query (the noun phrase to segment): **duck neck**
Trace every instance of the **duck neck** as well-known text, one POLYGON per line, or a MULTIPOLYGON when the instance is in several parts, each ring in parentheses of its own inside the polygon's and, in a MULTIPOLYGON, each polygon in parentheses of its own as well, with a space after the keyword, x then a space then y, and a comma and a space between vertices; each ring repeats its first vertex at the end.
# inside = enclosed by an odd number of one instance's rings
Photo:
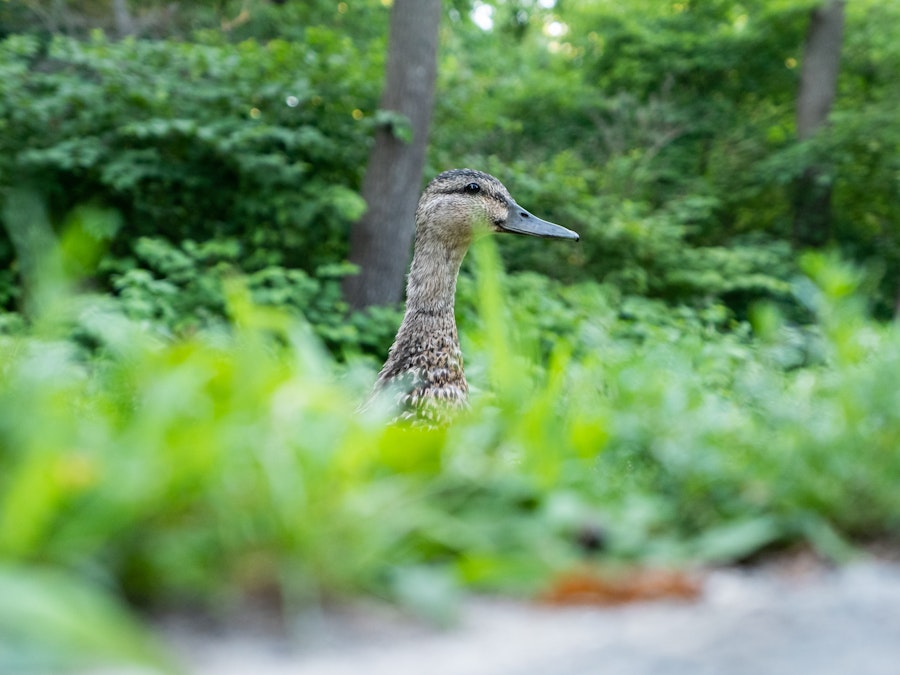
POLYGON ((404 318, 379 377, 379 385, 413 374, 412 387, 405 397, 406 404, 416 407, 426 400, 440 400, 453 405, 463 405, 467 399, 468 388, 465 377, 454 312, 454 305, 457 275, 466 249, 452 250, 440 241, 431 241, 421 237, 417 239, 407 287, 407 304, 404 318))
POLYGON ((434 315, 445 314, 453 315, 458 272, 465 253, 465 249, 453 249, 442 242, 424 239, 417 239, 407 285, 407 308, 405 321, 411 319, 416 314, 434 315))

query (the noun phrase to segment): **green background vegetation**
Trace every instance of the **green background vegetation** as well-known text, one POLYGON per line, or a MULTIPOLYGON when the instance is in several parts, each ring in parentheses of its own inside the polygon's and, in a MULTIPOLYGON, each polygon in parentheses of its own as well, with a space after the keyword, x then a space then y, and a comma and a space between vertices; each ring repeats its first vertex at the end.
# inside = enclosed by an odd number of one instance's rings
POLYGON ((349 314, 340 293, 349 229, 365 208, 358 191, 373 131, 386 117, 377 108, 389 10, 382 2, 252 3, 248 20, 223 30, 222 17, 237 17, 242 3, 201 3, 138 38, 114 39, 96 30, 109 7, 84 1, 84 23, 64 29, 37 20, 28 3, 0 2, 0 190, 5 228, 0 239, 0 668, 26 669, 134 659, 169 669, 144 633, 122 618, 123 608, 196 607, 220 613, 251 597, 275 598, 283 611, 365 592, 445 620, 460 589, 533 594, 556 573, 583 563, 691 565, 741 560, 772 547, 804 542, 838 561, 871 540, 896 541, 900 528, 900 333, 892 322, 900 275, 900 117, 898 3, 860 0, 849 4, 838 97, 828 127, 807 142, 795 141, 794 109, 803 40, 813 2, 764 1, 496 3, 490 31, 471 23, 469 2, 446 7, 428 174, 464 164, 492 172, 533 212, 581 233, 578 247, 509 237, 482 244, 470 256, 461 279, 457 309, 474 408, 447 429, 421 430, 385 425, 386 410, 357 414, 400 319, 396 306, 349 314), (831 252, 803 254, 790 244, 794 184, 813 163, 833 188, 831 252), (601 552, 585 551, 584 532, 603 532, 601 552))

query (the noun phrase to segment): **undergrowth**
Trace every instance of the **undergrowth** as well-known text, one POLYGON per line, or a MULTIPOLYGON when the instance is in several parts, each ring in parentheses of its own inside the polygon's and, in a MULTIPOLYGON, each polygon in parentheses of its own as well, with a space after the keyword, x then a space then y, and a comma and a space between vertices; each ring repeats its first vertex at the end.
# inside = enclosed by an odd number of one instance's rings
POLYGON ((473 394, 472 408, 446 429, 427 430, 387 424, 388 410, 357 411, 375 376, 369 361, 336 362, 303 319, 253 302, 251 280, 234 277, 224 283, 230 323, 174 339, 133 320, 113 298, 65 292, 44 301, 29 330, 0 337, 0 583, 19 590, 0 609, 0 665, 21 669, 138 659, 166 670, 139 629, 122 622, 122 607, 198 606, 218 612, 248 597, 276 597, 284 611, 333 598, 374 593, 439 618, 452 610, 454 597, 465 588, 531 595, 557 573, 596 555, 599 562, 687 565, 736 561, 770 546, 804 541, 837 560, 851 553, 856 542, 900 533, 900 392, 900 331, 867 319, 856 272, 827 257, 809 257, 797 289, 817 321, 802 333, 788 325, 771 305, 756 308, 754 332, 713 306, 704 312, 670 309, 592 285, 566 287, 532 275, 504 277, 491 244, 476 248, 473 276, 460 281, 460 322, 473 394), (602 550, 589 554, 583 545, 585 531, 600 533, 602 550))

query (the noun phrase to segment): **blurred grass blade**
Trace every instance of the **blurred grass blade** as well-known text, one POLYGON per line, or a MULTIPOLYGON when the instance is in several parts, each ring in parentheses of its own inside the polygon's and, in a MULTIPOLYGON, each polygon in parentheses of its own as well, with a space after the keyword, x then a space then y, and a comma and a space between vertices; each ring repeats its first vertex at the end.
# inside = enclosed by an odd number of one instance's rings
POLYGON ((504 293, 503 284, 504 272, 496 245, 491 237, 482 237, 473 244, 472 249, 476 272, 478 308, 482 333, 476 337, 480 348, 487 356, 488 372, 493 391, 499 396, 499 400, 512 399, 506 402, 518 401, 528 384, 520 365, 519 345, 511 329, 511 319, 504 293))
POLYGON ((95 274, 102 259, 122 224, 121 214, 117 210, 86 204, 75 207, 66 217, 59 243, 61 263, 63 271, 70 280, 75 281, 95 274))
POLYGON ((0 672, 20 674, 99 667, 138 666, 150 673, 173 674, 179 672, 165 655, 161 647, 125 611, 102 592, 56 572, 3 565, 0 569, 0 653, 0 672))
POLYGON ((25 298, 24 309, 26 314, 35 317, 46 313, 50 304, 59 296, 64 280, 63 266, 56 240, 51 227, 44 202, 35 190, 22 187, 8 190, 2 209, 2 219, 14 248, 23 280, 25 298))
POLYGON ((769 517, 752 517, 741 519, 710 528, 699 537, 695 544, 697 557, 707 561, 716 562, 738 560, 755 552, 777 541, 784 536, 784 529, 776 519, 769 517))

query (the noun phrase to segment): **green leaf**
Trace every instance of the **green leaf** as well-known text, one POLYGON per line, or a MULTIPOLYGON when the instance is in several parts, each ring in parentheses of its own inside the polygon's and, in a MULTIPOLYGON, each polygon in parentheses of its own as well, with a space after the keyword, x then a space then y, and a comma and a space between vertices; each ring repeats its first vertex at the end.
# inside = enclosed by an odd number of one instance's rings
POLYGON ((404 115, 396 111, 379 109, 375 112, 374 121, 375 125, 386 127, 390 131, 393 136, 405 144, 411 143, 413 139, 413 132, 410 120, 404 115))
POLYGON ((742 558, 779 539, 785 534, 784 529, 775 519, 768 517, 753 517, 726 523, 706 530, 695 542, 694 549, 699 557, 710 562, 731 562, 742 558))
POLYGON ((178 672, 155 639, 116 602, 103 592, 58 572, 8 565, 0 567, 0 651, 0 672, 39 673, 59 669, 82 669, 91 667, 142 666, 152 673, 173 674, 178 672))

